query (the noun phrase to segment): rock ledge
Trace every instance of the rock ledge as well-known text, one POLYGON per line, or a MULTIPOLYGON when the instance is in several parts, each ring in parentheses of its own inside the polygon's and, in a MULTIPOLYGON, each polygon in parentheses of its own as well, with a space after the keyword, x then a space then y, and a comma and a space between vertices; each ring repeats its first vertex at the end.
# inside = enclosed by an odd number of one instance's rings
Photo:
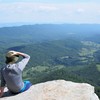
MULTIPOLYGON (((52 81, 49 81, 47 82, 34 85, 27 91, 16 95, 11 95, 9 92, 5 93, 5 96, 6 97, 0 98, 0 100, 99 100, 98 96, 94 93, 94 87, 86 83, 77 83, 69 81, 61 80, 56 80, 52 81)), ((6 88, 5 92, 8 90, 6 88)))

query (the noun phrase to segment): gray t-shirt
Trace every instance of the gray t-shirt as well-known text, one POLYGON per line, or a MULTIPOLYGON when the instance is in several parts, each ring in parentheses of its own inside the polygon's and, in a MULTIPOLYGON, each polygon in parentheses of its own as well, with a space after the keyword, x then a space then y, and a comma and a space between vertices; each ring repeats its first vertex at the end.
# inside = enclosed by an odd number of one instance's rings
POLYGON ((1 87, 4 87, 6 84, 8 88, 10 91, 17 93, 15 92, 18 92, 23 88, 24 84, 22 78, 22 72, 28 62, 30 58, 30 56, 26 54, 24 54, 25 56, 20 62, 13 64, 7 64, 6 66, 1 69, 1 87))

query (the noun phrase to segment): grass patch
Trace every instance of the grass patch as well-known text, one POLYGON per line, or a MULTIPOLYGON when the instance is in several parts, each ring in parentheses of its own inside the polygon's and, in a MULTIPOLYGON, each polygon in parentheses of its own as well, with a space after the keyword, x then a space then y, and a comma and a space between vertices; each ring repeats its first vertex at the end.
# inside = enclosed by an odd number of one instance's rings
POLYGON ((100 71, 100 64, 97 64, 96 66, 98 71, 100 71))

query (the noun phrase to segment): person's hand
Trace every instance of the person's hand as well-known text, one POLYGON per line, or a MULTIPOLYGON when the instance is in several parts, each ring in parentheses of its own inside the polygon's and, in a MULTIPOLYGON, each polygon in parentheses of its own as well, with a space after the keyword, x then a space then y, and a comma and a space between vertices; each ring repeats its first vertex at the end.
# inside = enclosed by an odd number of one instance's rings
POLYGON ((0 87, 0 97, 2 97, 4 93, 4 87, 0 87))
POLYGON ((18 52, 14 51, 9 51, 6 56, 7 57, 11 57, 18 54, 18 52))
POLYGON ((16 55, 19 53, 16 51, 8 51, 13 55, 11 56, 16 55))

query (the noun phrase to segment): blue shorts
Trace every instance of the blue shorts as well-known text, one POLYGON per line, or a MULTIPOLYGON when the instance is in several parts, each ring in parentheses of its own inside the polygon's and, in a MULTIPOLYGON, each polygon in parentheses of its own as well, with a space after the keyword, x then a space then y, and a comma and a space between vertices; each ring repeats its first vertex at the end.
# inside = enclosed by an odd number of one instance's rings
POLYGON ((29 89, 32 85, 32 83, 31 82, 26 80, 25 82, 24 80, 24 87, 18 92, 20 93, 25 91, 29 89))

